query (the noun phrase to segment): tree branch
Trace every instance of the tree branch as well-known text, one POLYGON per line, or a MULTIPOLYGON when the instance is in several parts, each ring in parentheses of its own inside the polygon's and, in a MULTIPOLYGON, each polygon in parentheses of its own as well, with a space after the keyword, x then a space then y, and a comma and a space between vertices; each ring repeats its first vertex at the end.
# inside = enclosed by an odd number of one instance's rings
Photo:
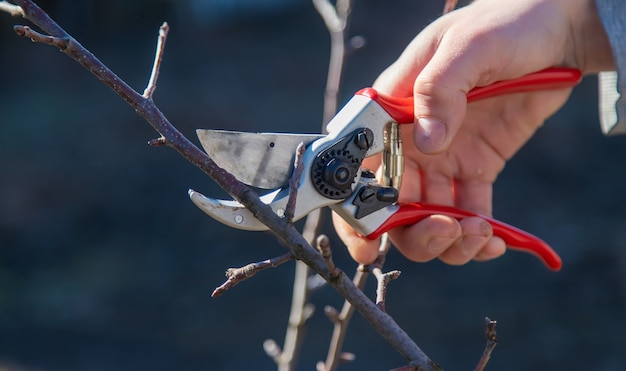
POLYGON ((24 17, 34 23, 51 37, 63 40, 61 51, 79 63, 120 96, 164 138, 167 146, 173 148, 184 158, 199 168, 210 177, 236 200, 245 206, 258 220, 267 225, 281 243, 289 248, 290 254, 304 262, 332 285, 340 295, 352 303, 368 322, 385 339, 408 361, 419 365, 425 370, 435 370, 439 368, 411 339, 390 316, 379 310, 375 304, 365 296, 343 272, 331 272, 320 255, 293 226, 275 214, 270 207, 262 202, 254 191, 215 164, 213 160, 198 148, 175 128, 150 98, 145 97, 133 89, 65 31, 44 12, 30 0, 15 0, 23 11, 24 17))
POLYGON ((486 316, 485 321, 486 327, 485 334, 487 341, 482 355, 474 371, 483 371, 490 359, 492 353, 498 342, 496 335, 496 327, 497 321, 494 321, 487 317, 486 316))
POLYGON ((268 259, 263 261, 249 264, 239 268, 229 268, 226 272, 227 281, 225 282, 214 290, 211 296, 216 297, 221 295, 228 290, 245 280, 253 276, 257 273, 268 268, 273 268, 293 259, 295 258, 289 253, 272 259, 268 259))
POLYGON ((337 0, 335 7, 329 0, 313 0, 313 4, 324 21, 329 32, 331 40, 331 48, 326 86, 324 98, 324 104, 323 125, 326 125, 337 112, 338 96, 341 84, 343 71, 347 54, 346 51, 348 45, 353 45, 350 52, 364 46, 364 38, 360 37, 356 38, 353 44, 347 43, 347 32, 351 11, 352 0, 337 0))
MULTIPOLYGON (((288 325, 286 332, 283 351, 273 340, 267 340, 264 344, 266 351, 274 360, 281 371, 288 371, 294 369, 303 339, 304 329, 306 322, 314 310, 314 306, 308 303, 308 298, 312 291, 322 286, 320 284, 313 288, 308 283, 319 276, 310 276, 309 267, 301 261, 297 261, 296 264, 291 307, 288 325)), ((323 117, 321 132, 325 132, 325 125, 336 112, 337 108, 337 95, 342 76, 342 68, 346 58, 345 37, 349 15, 350 1, 341 0, 335 8, 328 0, 313 0, 313 5, 318 11, 331 35, 331 50, 325 94, 323 117), (340 19, 340 14, 345 20, 340 19)), ((312 246, 318 232, 324 215, 320 209, 316 209, 307 216, 303 232, 304 237, 312 246)), ((355 38, 351 43, 351 50, 356 50, 364 45, 363 38, 355 38)), ((293 207, 286 207, 288 218, 291 214, 291 210, 295 209, 295 203, 293 207)), ((290 197, 292 197, 294 188, 291 182, 290 189, 290 197)))
POLYGON ((33 42, 46 44, 54 46, 58 48, 63 51, 68 47, 70 40, 67 38, 63 38, 44 35, 38 32, 33 30, 29 26, 14 25, 14 30, 19 36, 23 37, 30 38, 33 42))
POLYGON ((305 152, 305 147, 304 143, 300 143, 297 147, 296 150, 294 162, 294 170, 290 179, 289 184, 289 195, 287 203, 285 209, 285 218, 288 223, 292 223, 295 211, 296 205, 297 196, 299 185, 299 181, 302 174, 303 170, 302 166, 303 156, 305 152))
MULTIPOLYGON (((317 371, 334 371, 341 364, 354 359, 354 355, 351 357, 346 357, 349 353, 342 352, 343 343, 347 333, 347 329, 355 309, 349 301, 345 301, 340 314, 333 308, 329 306, 325 308, 325 313, 334 325, 333 334, 330 343, 325 363, 319 362, 317 366, 317 371)), ((357 270, 352 281, 359 290, 363 291, 368 274, 361 265, 357 270)))
POLYGON ((332 278, 336 277, 339 273, 338 269, 335 264, 332 258, 332 250, 330 246, 330 242, 327 236, 321 234, 316 241, 316 246, 321 255, 325 262, 327 267, 331 273, 332 278))
POLYGON ((165 45, 169 31, 169 26, 167 22, 164 22, 161 26, 159 30, 159 36, 157 40, 157 44, 153 66, 148 84, 145 90, 144 89, 143 97, 151 100, 153 99, 153 95, 156 89, 156 85, 158 78, 163 57, 165 45))

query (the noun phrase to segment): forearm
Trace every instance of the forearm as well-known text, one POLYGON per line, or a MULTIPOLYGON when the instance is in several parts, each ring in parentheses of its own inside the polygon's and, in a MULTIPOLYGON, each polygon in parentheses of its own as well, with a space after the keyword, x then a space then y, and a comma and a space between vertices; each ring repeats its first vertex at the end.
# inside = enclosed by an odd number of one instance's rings
POLYGON ((615 72, 602 72, 599 77, 600 105, 600 115, 603 132, 606 134, 626 134, 626 2, 622 0, 595 0, 599 16, 609 39, 613 55, 615 66, 615 72))

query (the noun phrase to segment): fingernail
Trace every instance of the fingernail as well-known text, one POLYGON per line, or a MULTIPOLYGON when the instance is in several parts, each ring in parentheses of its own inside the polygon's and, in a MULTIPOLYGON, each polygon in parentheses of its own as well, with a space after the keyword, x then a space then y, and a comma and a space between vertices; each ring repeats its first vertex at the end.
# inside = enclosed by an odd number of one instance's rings
POLYGON ((444 144, 447 134, 447 128, 445 124, 438 119, 427 117, 420 117, 417 122, 414 133, 414 141, 419 150, 425 153, 431 153, 439 151, 444 144))

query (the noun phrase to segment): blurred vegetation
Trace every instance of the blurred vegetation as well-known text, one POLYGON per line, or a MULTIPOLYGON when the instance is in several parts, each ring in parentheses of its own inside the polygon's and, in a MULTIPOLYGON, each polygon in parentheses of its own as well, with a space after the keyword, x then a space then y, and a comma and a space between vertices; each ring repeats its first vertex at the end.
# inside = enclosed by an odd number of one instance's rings
MULTIPOLYGON (((145 145, 155 134, 126 104, 75 63, 56 50, 15 37, 11 27, 22 20, 0 14, 0 321, 0 364, 30 370, 200 370, 275 369, 260 345, 269 336, 282 342, 290 303, 292 264, 261 273, 217 300, 208 295, 223 280, 223 270, 280 254, 282 250, 270 234, 236 231, 210 220, 186 198, 189 187, 217 197, 226 196, 202 174, 170 150, 145 145)), ((390 287, 387 309, 432 358, 451 370, 471 369, 483 348, 483 316, 498 320, 500 342, 489 365, 490 369, 623 370, 626 366, 622 333, 626 326, 626 211, 626 178, 622 169, 626 149, 623 138, 603 138, 598 125, 595 78, 585 79, 570 101, 509 164, 494 189, 495 217, 542 236, 562 254, 566 266, 560 274, 547 271, 532 257, 513 252, 494 262, 452 268, 437 262, 414 264, 391 252, 386 266, 404 272, 390 287)), ((329 44, 325 27, 309 2, 285 3, 271 11, 237 12, 239 2, 215 1, 205 3, 225 6, 223 15, 216 10, 202 14, 192 1, 62 1, 39 1, 61 25, 139 91, 147 84, 158 27, 166 19, 172 26, 155 100, 176 126, 192 138, 197 127, 268 131, 319 132, 329 44)), ((355 2, 352 30, 368 39, 368 46, 348 60, 342 99, 373 81, 419 30, 441 12, 441 3, 398 0, 387 3, 365 0, 355 2)), ((344 370, 386 369, 403 364, 399 356, 356 316, 345 349, 357 354, 357 361, 344 370)), ((325 289, 312 298, 319 311, 311 321, 300 365, 309 370, 324 356, 332 327, 320 312, 325 304, 340 305, 341 297, 325 289)), ((328 226, 338 266, 350 273, 355 267, 328 226)))

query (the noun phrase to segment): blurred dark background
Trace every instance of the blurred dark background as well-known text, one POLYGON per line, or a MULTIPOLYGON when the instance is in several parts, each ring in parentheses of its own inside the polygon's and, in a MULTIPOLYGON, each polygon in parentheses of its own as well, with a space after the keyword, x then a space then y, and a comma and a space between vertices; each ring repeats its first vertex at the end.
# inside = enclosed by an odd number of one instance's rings
MULTIPOLYGON (((0 14, 0 286, 0 370, 201 370, 276 369, 261 347, 267 337, 282 343, 289 310, 293 263, 263 272, 218 299, 210 299, 211 290, 222 282, 224 269, 279 255, 284 251, 269 234, 233 230, 208 218, 189 201, 186 192, 190 187, 217 198, 226 194, 173 151, 145 144, 157 134, 109 89, 58 50, 16 37, 11 27, 23 20, 0 14)), ((438 262, 415 265, 392 250, 386 267, 403 270, 401 278, 390 285, 387 310, 426 352, 448 370, 471 370, 484 347, 484 316, 498 320, 499 341, 488 370, 626 370, 626 207, 625 137, 604 138, 598 128, 596 78, 585 78, 566 105, 508 165, 495 185, 495 217, 543 237, 564 257, 562 272, 549 272, 535 258, 512 251, 497 261, 450 267, 438 262)), ((67 30, 133 87, 142 91, 149 76, 158 27, 165 19, 172 25, 155 100, 172 122, 190 138, 198 127, 242 130, 319 132, 329 49, 328 31, 309 1, 78 1, 60 0, 38 2, 67 30)), ((342 102, 360 87, 368 86, 420 29, 438 16, 444 1, 355 1, 351 34, 365 36, 368 46, 352 56, 346 66, 342 102)), ((356 353, 356 361, 341 368, 345 370, 383 370, 403 365, 403 359, 358 316, 354 318, 344 349, 356 353)), ((309 370, 325 356, 332 327, 321 311, 325 304, 341 305, 342 299, 328 287, 311 297, 319 310, 310 322, 299 369, 309 370)), ((328 225, 338 266, 350 273, 355 267, 328 225)), ((375 296, 371 281, 366 293, 375 296)))

